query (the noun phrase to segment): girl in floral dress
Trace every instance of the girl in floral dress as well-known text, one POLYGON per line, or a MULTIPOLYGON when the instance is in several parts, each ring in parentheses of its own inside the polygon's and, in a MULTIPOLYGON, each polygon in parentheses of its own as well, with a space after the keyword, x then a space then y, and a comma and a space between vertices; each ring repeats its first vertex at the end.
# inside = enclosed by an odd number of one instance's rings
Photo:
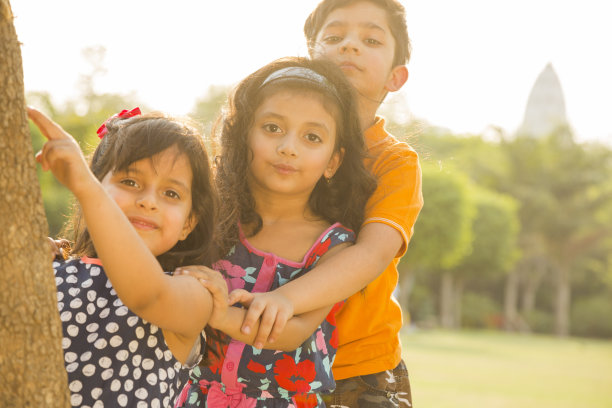
MULTIPOLYGON (((375 181, 362 165, 364 146, 351 87, 340 70, 331 63, 300 58, 284 58, 267 65, 249 76, 238 85, 228 102, 221 130, 221 154, 217 161, 217 185, 221 200, 220 243, 226 257, 212 266, 225 274, 232 299, 248 305, 252 293, 270 291, 306 273, 327 256, 354 241, 356 231, 362 223, 364 205, 375 186, 375 181)), ((321 395, 332 391, 335 386, 331 371, 337 345, 335 315, 342 303, 291 318, 283 333, 273 343, 253 345, 255 331, 245 334, 239 330, 246 309, 221 304, 222 296, 214 296, 215 302, 209 324, 223 339, 218 348, 209 347, 207 351, 210 365, 193 369, 189 381, 176 402, 179 407, 324 407, 321 395)), ((198 267, 182 267, 177 273, 197 273, 198 267)), ((217 289, 204 283, 214 295, 217 289)))

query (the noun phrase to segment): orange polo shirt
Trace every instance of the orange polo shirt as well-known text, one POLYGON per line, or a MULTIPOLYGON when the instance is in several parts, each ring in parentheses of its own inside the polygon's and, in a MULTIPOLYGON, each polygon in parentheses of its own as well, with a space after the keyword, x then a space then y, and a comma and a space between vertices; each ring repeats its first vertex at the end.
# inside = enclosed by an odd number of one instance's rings
POLYGON ((337 323, 339 338, 339 346, 333 366, 334 377, 338 380, 361 375, 371 374, 395 368, 401 360, 401 346, 399 336, 399 331, 402 325, 402 312, 399 304, 392 295, 398 281, 397 264, 405 252, 413 232, 413 228, 423 203, 421 188, 421 171, 417 154, 409 145, 394 138, 384 128, 384 119, 377 118, 376 123, 364 132, 369 156, 365 161, 365 165, 377 178, 378 186, 366 205, 364 225, 373 222, 383 223, 397 230, 403 238, 403 244, 393 260, 379 277, 374 280, 363 290, 350 297, 337 315, 337 323))

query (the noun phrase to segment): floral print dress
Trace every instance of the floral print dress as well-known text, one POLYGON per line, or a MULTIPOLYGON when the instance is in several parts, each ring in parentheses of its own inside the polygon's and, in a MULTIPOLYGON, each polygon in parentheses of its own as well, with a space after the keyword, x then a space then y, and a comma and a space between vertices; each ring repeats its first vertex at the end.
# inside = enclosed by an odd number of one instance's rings
MULTIPOLYGON (((335 356, 338 343, 338 336, 335 324, 335 315, 341 306, 343 302, 335 305, 327 317, 310 337, 298 348, 291 352, 275 350, 261 350, 227 337, 219 352, 222 357, 218 358, 208 349, 208 358, 212 365, 205 367, 197 367, 192 370, 189 381, 177 399, 176 407, 286 408, 325 407, 320 394, 330 394, 335 387, 331 369, 335 356)), ((239 243, 230 252, 226 258, 216 263, 213 268, 225 272, 229 290, 242 288, 251 292, 267 292, 303 275, 313 268, 321 256, 336 245, 354 241, 355 235, 352 231, 336 223, 323 232, 301 262, 288 261, 273 254, 260 251, 250 245, 241 231, 239 243)))

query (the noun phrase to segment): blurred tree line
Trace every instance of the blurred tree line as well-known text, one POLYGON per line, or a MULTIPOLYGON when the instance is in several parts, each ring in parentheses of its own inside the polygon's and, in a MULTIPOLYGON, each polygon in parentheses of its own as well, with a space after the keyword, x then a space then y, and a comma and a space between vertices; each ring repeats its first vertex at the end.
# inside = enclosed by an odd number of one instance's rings
POLYGON ((500 129, 489 129, 486 135, 456 135, 445 129, 412 124, 403 126, 396 123, 394 133, 408 135, 406 139, 419 151, 423 166, 423 190, 425 205, 415 227, 415 234, 407 253, 400 263, 400 302, 416 325, 438 325, 449 328, 470 327, 503 328, 509 330, 612 338, 612 321, 606 318, 612 311, 612 153, 609 146, 592 143, 577 143, 570 128, 564 125, 547 135, 506 134, 500 129))
MULTIPOLYGON (((387 111, 388 126, 393 134, 409 143, 419 152, 423 170, 423 190, 425 204, 415 227, 415 234, 401 263, 398 299, 412 324, 423 327, 440 326, 448 328, 492 328, 516 331, 612 338, 612 271, 612 148, 601 144, 576 142, 571 127, 560 127, 548 135, 508 135, 501 129, 490 128, 484 135, 460 135, 416 121, 409 122, 393 111, 387 111)), ((27 94, 27 102, 42 109, 74 135, 86 152, 91 152, 98 142, 96 130, 105 119, 122 109, 139 106, 145 111, 152 110, 131 95, 96 93, 94 85, 97 76, 103 74, 104 48, 92 48, 84 52, 92 70, 81 78, 79 99, 56 106, 48 93, 27 94)), ((57 237, 70 210, 71 195, 51 176, 38 170, 51 234, 57 237)), ((230 88, 225 86, 213 86, 194 106, 190 116, 201 124, 205 135, 209 136, 230 88)), ((37 130, 31 127, 33 150, 38 151, 44 142, 37 130)))

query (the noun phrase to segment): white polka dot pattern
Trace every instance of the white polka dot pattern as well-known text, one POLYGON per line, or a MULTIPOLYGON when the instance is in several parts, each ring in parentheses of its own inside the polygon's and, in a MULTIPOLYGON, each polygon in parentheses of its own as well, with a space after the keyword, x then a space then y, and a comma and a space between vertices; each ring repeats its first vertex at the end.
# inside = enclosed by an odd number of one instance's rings
POLYGON ((136 316, 121 302, 101 267, 77 259, 62 263, 54 262, 58 309, 63 328, 62 345, 66 370, 68 374, 71 406, 77 407, 164 407, 172 405, 176 395, 187 378, 187 372, 172 355, 163 338, 161 330, 136 316))

